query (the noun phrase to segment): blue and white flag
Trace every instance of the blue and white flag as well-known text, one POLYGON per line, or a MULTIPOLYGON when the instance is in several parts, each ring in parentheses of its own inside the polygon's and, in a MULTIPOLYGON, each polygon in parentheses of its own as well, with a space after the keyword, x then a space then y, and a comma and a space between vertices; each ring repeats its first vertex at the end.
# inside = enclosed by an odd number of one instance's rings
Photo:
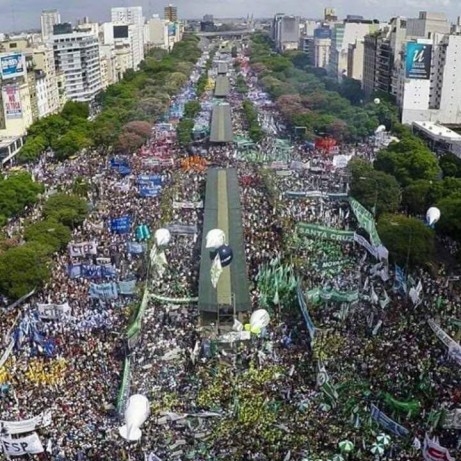
POLYGON ((107 283, 99 284, 90 283, 89 295, 91 298, 104 299, 117 299, 118 295, 118 290, 116 282, 111 282, 107 283))
POLYGON ((406 437, 410 432, 404 427, 400 425, 394 421, 377 408, 373 403, 371 406, 371 417, 376 421, 384 428, 388 430, 396 435, 400 437, 406 437))
POLYGON ((95 265, 81 265, 81 276, 90 279, 102 278, 101 270, 101 266, 95 265))
POLYGON ((139 175, 137 179, 138 184, 141 185, 150 185, 157 186, 161 187, 163 183, 162 177, 159 175, 139 175))
POLYGON ((402 294, 406 294, 407 292, 407 287, 405 275, 403 269, 396 265, 395 266, 395 274, 394 287, 394 291, 399 292, 402 294))
POLYGON ((127 242, 127 251, 132 254, 141 254, 147 251, 147 247, 145 243, 131 242, 127 242))
POLYGON ((161 188, 161 186, 149 185, 140 185, 139 188, 139 193, 141 197, 157 197, 160 192, 161 188))
POLYGON ((68 269, 68 274, 69 278, 73 279, 78 278, 82 276, 81 264, 75 264, 77 265, 69 264, 68 269))
POLYGON ((129 216, 125 216, 117 218, 112 218, 111 221, 111 231, 115 233, 122 234, 127 233, 130 231, 131 225, 131 217, 129 216))
POLYGON ((127 281, 119 281, 118 284, 119 289, 119 293, 123 295, 131 295, 135 293, 136 284, 136 280, 131 280, 127 281))

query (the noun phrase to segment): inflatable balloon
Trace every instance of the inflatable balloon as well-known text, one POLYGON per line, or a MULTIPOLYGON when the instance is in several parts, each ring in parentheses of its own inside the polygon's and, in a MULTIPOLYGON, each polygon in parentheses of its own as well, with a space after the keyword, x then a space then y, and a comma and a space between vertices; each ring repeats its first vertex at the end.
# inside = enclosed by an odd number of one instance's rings
POLYGON ((426 216, 426 220, 429 226, 431 226, 435 224, 439 221, 441 214, 440 210, 438 208, 434 207, 430 207, 427 211, 426 216))
POLYGON ((379 125, 375 131, 375 134, 381 133, 386 131, 386 126, 384 125, 379 125))
POLYGON ((157 246, 167 246, 171 239, 171 234, 169 230, 164 228, 163 228, 156 230, 154 236, 157 246))
POLYGON ((225 232, 219 229, 212 229, 207 233, 206 240, 206 248, 212 248, 216 249, 225 244, 225 232))
POLYGON ((251 314, 250 321, 250 326, 253 328, 257 328, 261 329, 266 327, 269 324, 270 320, 270 316, 268 312, 263 309, 259 309, 255 311, 251 314))
POLYGON ((375 97, 374 102, 376 105, 380 104, 381 100, 380 102, 380 98, 376 98, 375 97))
POLYGON ((232 262, 233 258, 233 250, 227 245, 223 245, 219 247, 217 251, 219 255, 222 267, 226 267, 227 266, 232 262))
POLYGON ((128 400, 125 412, 125 425, 119 428, 119 433, 125 440, 132 441, 136 441, 140 439, 142 434, 141 430, 138 428, 146 421, 150 414, 150 407, 148 399, 144 396, 140 394, 136 394, 131 396, 128 400))

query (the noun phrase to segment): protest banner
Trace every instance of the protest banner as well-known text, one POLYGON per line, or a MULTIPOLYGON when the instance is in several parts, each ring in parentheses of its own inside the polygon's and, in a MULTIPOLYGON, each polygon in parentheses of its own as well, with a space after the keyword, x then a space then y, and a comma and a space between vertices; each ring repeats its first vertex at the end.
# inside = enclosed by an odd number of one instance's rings
POLYGON ((40 318, 47 320, 58 320, 62 318, 71 314, 71 308, 67 302, 62 304, 37 304, 37 308, 40 318))
POLYGON ((16 421, 6 421, 0 420, 0 432, 2 431, 10 435, 14 435, 24 433, 31 432, 38 428, 43 427, 49 426, 52 421, 51 412, 52 411, 48 410, 35 417, 26 420, 16 421))
POLYGON ((354 232, 350 231, 340 230, 319 225, 313 224, 301 223, 297 223, 297 231, 299 236, 303 236, 314 237, 321 239, 338 241, 339 242, 350 242, 354 241, 354 232))
POLYGON ((97 254, 97 244, 94 242, 83 242, 81 243, 73 243, 69 244, 68 249, 69 247, 69 255, 72 257, 82 257, 89 254, 93 255, 97 254))
POLYGON ((0 438, 3 447, 4 453, 8 456, 22 456, 28 454, 35 454, 44 452, 44 449, 39 437, 36 433, 32 433, 34 434, 24 437, 15 439, 9 438, 0 438))

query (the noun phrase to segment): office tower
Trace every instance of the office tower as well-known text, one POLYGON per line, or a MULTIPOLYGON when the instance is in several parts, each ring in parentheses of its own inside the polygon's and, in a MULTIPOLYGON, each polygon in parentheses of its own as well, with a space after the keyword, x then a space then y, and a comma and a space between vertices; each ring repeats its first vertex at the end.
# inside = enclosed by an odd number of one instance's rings
POLYGON ((279 13, 274 17, 273 26, 273 35, 276 47, 279 51, 296 50, 299 46, 300 38, 299 17, 283 15, 279 13))
POLYGON ((115 23, 136 24, 144 26, 144 21, 143 14, 141 6, 136 6, 134 7, 115 7, 111 8, 111 22, 115 23))
POLYGON ((43 41, 48 40, 53 34, 53 26, 57 24, 61 23, 61 17, 59 12, 55 8, 50 10, 43 10, 41 16, 41 32, 43 41))
POLYGON ((328 7, 324 9, 324 21, 327 22, 334 22, 338 20, 338 19, 335 8, 328 7))
POLYGON ((177 7, 170 4, 164 8, 164 19, 169 21, 172 22, 176 22, 178 19, 177 11, 177 7))

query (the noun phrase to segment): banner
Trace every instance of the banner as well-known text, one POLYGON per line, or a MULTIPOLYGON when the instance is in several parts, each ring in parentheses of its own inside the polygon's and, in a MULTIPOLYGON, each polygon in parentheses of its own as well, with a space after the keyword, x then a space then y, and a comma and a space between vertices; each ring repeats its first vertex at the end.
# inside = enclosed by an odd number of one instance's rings
POLYGON ((81 264, 75 264, 77 265, 69 264, 68 267, 68 274, 69 278, 73 279, 81 277, 81 264))
POLYGON ((338 241, 339 242, 350 242, 354 241, 354 232, 350 231, 340 230, 319 225, 313 224, 301 223, 297 223, 297 229, 298 235, 303 236, 313 237, 321 239, 338 241))
POLYGON ((431 72, 432 44, 417 43, 416 41, 412 41, 406 43, 405 70, 405 75, 407 79, 424 80, 429 80, 431 72))
POLYGON ((448 428, 461 429, 461 409, 455 409, 451 411, 445 411, 444 417, 442 425, 444 428, 448 428))
POLYGON ((2 54, 0 57, 0 68, 2 80, 12 79, 17 77, 24 76, 26 72, 25 56, 20 53, 9 53, 7 54, 2 54))
POLYGON ((151 298, 155 300, 167 303, 176 304, 182 304, 197 303, 198 301, 198 297, 173 298, 163 296, 154 294, 150 294, 151 298))
POLYGON ((71 313, 71 308, 67 302, 62 304, 37 304, 37 308, 40 318, 47 320, 59 320, 66 316, 69 316, 71 313))
POLYGON ((358 244, 365 248, 371 255, 377 259, 379 259, 379 256, 378 249, 370 244, 364 237, 356 233, 354 235, 354 241, 358 244))
POLYGON ((123 216, 125 217, 113 218, 111 220, 111 224, 110 224, 112 232, 120 234, 128 233, 130 231, 131 225, 131 217, 129 216, 123 216))
POLYGON ((147 246, 145 243, 131 242, 127 242, 127 251, 132 254, 142 254, 146 252, 147 250, 147 246))
POLYGON ((440 445, 438 438, 434 437, 433 439, 429 438, 428 434, 426 432, 423 448, 423 457, 425 461, 456 461, 450 455, 448 450, 440 445))
POLYGON ((304 295, 300 286, 298 285, 297 289, 297 293, 298 303, 306 324, 311 340, 314 340, 315 334, 316 329, 310 316, 308 310, 304 295))
POLYGON ((19 438, 15 439, 7 438, 1 438, 1 442, 3 446, 4 453, 8 456, 21 456, 27 454, 35 454, 44 452, 44 449, 38 435, 34 433, 26 437, 19 438))
POLYGON ((2 356, 1 355, 0 362, 0 368, 2 367, 9 357, 14 347, 15 343, 15 341, 13 340, 11 340, 2 356))
POLYGON ((192 235, 197 234, 198 230, 196 225, 189 225, 175 224, 171 224, 166 227, 170 232, 172 234, 188 235, 192 235))
POLYGON ((122 295, 131 295, 135 293, 136 285, 136 280, 131 280, 129 281, 119 281, 118 283, 119 293, 122 295))
POLYGON ((4 107, 5 115, 6 119, 21 119, 23 115, 22 110, 21 98, 19 86, 15 84, 10 84, 8 85, 4 85, 2 89, 2 95, 4 107))
POLYGON ((377 247, 382 245, 382 243, 377 232, 375 224, 374 216, 362 205, 356 200, 352 197, 349 197, 349 202, 352 209, 359 224, 359 226, 366 230, 370 237, 370 240, 373 246, 377 247))
POLYGON ((188 201, 183 201, 179 202, 175 201, 173 203, 173 208, 176 209, 200 209, 204 207, 204 205, 203 201, 194 202, 188 201))
POLYGON ((454 340, 438 325, 431 319, 429 319, 428 322, 429 325, 440 341, 445 344, 448 348, 450 357, 454 359, 461 366, 461 346, 454 340))
POLYGON ((139 185, 139 193, 141 197, 157 197, 159 194, 161 190, 161 186, 149 185, 139 185))
POLYGON ((405 437, 409 435, 409 431, 404 427, 400 425, 394 421, 377 408, 373 403, 371 406, 371 417, 379 424, 384 428, 388 430, 394 434, 400 437, 405 437))
POLYGON ((420 402, 416 400, 404 401, 398 400, 393 397, 387 391, 384 395, 384 401, 393 411, 397 411, 406 414, 409 416, 414 415, 418 415, 421 410, 421 406, 420 402))
POLYGON ((14 435, 24 433, 31 432, 40 427, 45 427, 50 425, 52 421, 51 412, 52 411, 48 410, 35 417, 26 420, 18 421, 0 421, 0 433, 4 432, 9 435, 14 435))
POLYGON ((98 254, 97 253, 97 244, 94 242, 81 242, 83 243, 72 244, 72 243, 68 245, 69 251, 69 255, 72 257, 82 257, 89 254, 94 255, 98 254))
POLYGON ((91 298, 104 299, 117 299, 118 295, 118 290, 117 285, 114 281, 109 283, 99 284, 90 283, 89 295, 91 298))
POLYGON ((161 187, 163 183, 163 178, 159 175, 138 175, 137 180, 138 184, 143 185, 151 185, 161 187))
POLYGON ((318 303, 321 301, 330 301, 344 303, 351 303, 359 300, 359 290, 344 291, 340 291, 335 289, 326 289, 317 287, 313 289, 306 292, 306 298, 314 303, 318 303))

